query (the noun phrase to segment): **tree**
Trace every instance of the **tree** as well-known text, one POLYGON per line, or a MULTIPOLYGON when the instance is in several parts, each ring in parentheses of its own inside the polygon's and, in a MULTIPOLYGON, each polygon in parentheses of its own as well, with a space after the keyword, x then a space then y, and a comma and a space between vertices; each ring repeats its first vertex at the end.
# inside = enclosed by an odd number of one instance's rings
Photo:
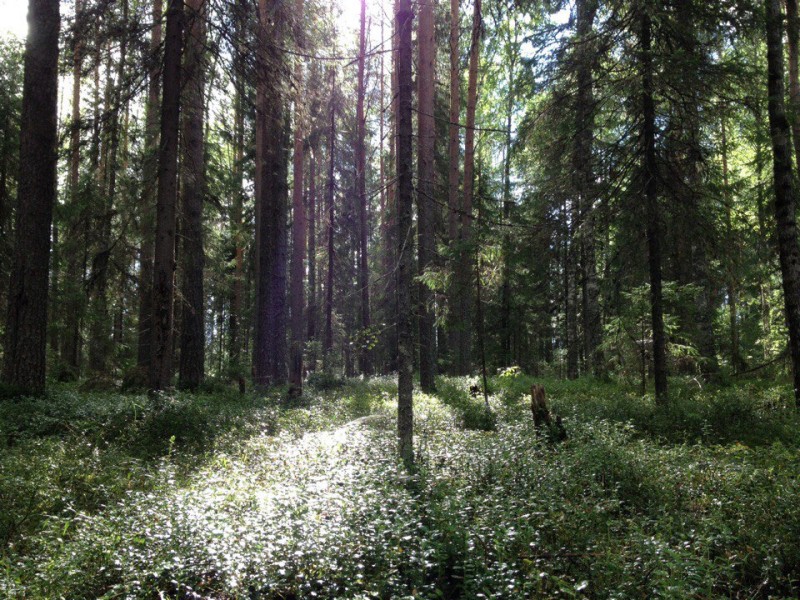
POLYGON ((800 255, 796 219, 796 202, 791 159, 791 133, 785 109, 782 15, 779 0, 765 0, 766 14, 768 83, 768 108, 773 157, 774 187, 778 250, 781 269, 786 317, 789 333, 789 345, 793 371, 795 400, 800 407, 800 255))
MULTIPOLYGON (((356 118, 357 122, 357 132, 355 152, 356 168, 356 182, 358 201, 359 236, 358 245, 358 282, 361 300, 360 313, 360 325, 363 337, 367 335, 371 326, 368 256, 368 202, 366 190, 366 141, 365 91, 366 27, 366 0, 361 0, 359 48, 358 61, 357 106, 356 118)), ((366 339, 362 343, 360 354, 360 369, 362 373, 370 374, 372 370, 372 359, 370 346, 366 339)))
POLYGON ((156 391, 163 390, 169 387, 172 379, 173 349, 175 238, 178 168, 178 136, 180 125, 181 65, 184 19, 184 0, 169 0, 166 23, 160 127, 160 149, 159 154, 154 263, 152 333, 151 343, 152 347, 148 380, 150 389, 156 391))
POLYGON ((398 41, 396 65, 398 90, 397 107, 397 176, 398 250, 398 312, 397 317, 398 339, 398 423, 399 455, 408 467, 414 462, 413 441, 413 345, 411 296, 412 276, 412 217, 413 199, 412 154, 412 37, 413 13, 410 0, 397 0, 395 17, 395 30, 398 41))
MULTIPOLYGON (((435 249, 434 230, 434 178, 435 174, 434 155, 436 130, 434 112, 435 70, 435 54, 434 1, 422 2, 420 9, 418 31, 418 143, 417 214, 418 228, 418 268, 421 276, 432 263, 435 249)), ((422 283, 420 287, 418 312, 419 316, 419 345, 420 383, 422 390, 429 393, 435 391, 436 358, 435 339, 435 320, 431 305, 431 294, 427 285, 422 283)))
POLYGON ((187 0, 186 21, 187 25, 182 106, 183 151, 181 166, 181 205, 182 217, 181 244, 182 280, 181 293, 184 303, 181 314, 179 378, 179 388, 195 391, 203 381, 205 368, 205 317, 203 219, 203 208, 205 192, 205 172, 204 115, 205 99, 204 94, 206 65, 204 60, 206 31, 206 0, 187 0))
POLYGON ((668 401, 666 350, 666 337, 664 328, 660 228, 660 215, 658 199, 658 168, 656 158, 656 123, 653 75, 652 38, 652 24, 647 0, 643 0, 639 7, 640 72, 642 85, 642 177, 646 207, 646 227, 650 281, 652 331, 653 335, 653 354, 656 402, 663 404, 668 401))
POLYGON ((25 53, 22 116, 20 131, 20 168, 14 250, 9 298, 4 371, 4 381, 26 393, 40 394, 45 390, 48 278, 50 246, 50 233, 56 190, 56 152, 60 8, 58 0, 29 0, 28 19, 29 29, 25 53))

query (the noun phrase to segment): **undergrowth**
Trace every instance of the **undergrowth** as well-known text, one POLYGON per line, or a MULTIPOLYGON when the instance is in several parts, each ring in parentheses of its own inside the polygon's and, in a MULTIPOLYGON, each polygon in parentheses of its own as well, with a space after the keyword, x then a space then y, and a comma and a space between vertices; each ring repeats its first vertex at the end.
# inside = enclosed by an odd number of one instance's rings
POLYGON ((391 380, 343 381, 320 378, 307 388, 304 402, 288 406, 278 391, 265 398, 224 392, 167 397, 155 403, 142 396, 79 394, 65 387, 40 400, 18 399, 0 402, 0 598, 629 598, 796 597, 800 591, 800 422, 784 387, 752 384, 732 388, 702 389, 694 383, 675 382, 674 404, 665 410, 613 383, 544 381, 553 411, 562 417, 570 438, 558 445, 540 437, 532 427, 527 393, 533 380, 514 372, 490 380, 490 410, 469 392, 474 380, 439 378, 437 395, 415 394, 417 469, 410 475, 395 460, 394 418, 395 386, 391 380))

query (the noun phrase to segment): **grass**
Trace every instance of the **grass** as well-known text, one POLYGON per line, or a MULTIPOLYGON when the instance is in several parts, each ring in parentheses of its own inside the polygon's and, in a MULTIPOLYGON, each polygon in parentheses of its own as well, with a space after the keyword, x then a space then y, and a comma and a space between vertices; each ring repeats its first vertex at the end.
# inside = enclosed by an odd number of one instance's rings
POLYGON ((800 422, 784 386, 756 384, 733 388, 701 389, 694 383, 674 382, 675 404, 664 410, 612 383, 545 381, 554 411, 563 417, 570 439, 557 445, 539 437, 532 427, 526 394, 533 380, 513 372, 491 381, 492 416, 469 391, 473 380, 439 378, 437 395, 415 394, 418 470, 409 476, 394 456, 394 383, 387 379, 341 382, 320 378, 301 404, 288 408, 276 394, 262 399, 223 392, 166 398, 156 407, 143 396, 80 394, 63 387, 42 400, 17 399, 0 403, 0 597, 9 598, 585 598, 788 598, 800 595, 800 422))

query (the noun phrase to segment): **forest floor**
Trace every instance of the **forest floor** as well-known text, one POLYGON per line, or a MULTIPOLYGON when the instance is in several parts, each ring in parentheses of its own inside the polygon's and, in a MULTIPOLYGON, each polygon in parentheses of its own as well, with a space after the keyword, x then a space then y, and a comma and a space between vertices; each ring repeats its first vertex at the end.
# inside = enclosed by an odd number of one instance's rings
POLYGON ((562 417, 570 438, 558 444, 535 432, 529 411, 530 378, 512 373, 491 380, 491 417, 469 390, 476 380, 439 378, 437 395, 415 394, 417 471, 410 475, 395 460, 394 418, 395 386, 392 380, 339 381, 318 377, 302 401, 288 407, 277 394, 262 399, 221 390, 164 398, 155 405, 144 396, 81 392, 58 387, 45 398, 0 401, 0 597, 7 598, 627 598, 798 597, 800 591, 800 421, 787 386, 753 381, 740 386, 700 389, 696 382, 673 381, 673 406, 661 410, 623 385, 586 380, 574 382, 544 381, 554 412, 562 417))

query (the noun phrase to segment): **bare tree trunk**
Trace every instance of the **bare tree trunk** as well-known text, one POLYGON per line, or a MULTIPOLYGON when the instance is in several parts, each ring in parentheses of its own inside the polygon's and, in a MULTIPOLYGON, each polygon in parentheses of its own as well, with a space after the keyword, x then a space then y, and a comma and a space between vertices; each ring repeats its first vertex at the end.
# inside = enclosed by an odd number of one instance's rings
POLYGON ((412 227, 413 194, 412 165, 412 39, 413 14, 410 0, 398 0, 395 26, 398 40, 397 73, 398 88, 397 117, 398 130, 397 151, 397 166, 398 188, 397 196, 398 214, 398 328, 398 432, 400 456, 408 468, 414 463, 413 438, 413 345, 411 292, 412 282, 412 227))
POLYGON ((482 0, 474 0, 474 5, 468 79, 465 143, 463 200, 461 210, 460 235, 459 239, 460 253, 457 279, 458 283, 459 323, 461 330, 458 349, 457 372, 463 376, 471 372, 472 320, 472 291, 474 271, 471 234, 474 187, 475 147, 475 120, 477 101, 478 72, 482 31, 482 0))
MULTIPOLYGON (((418 162, 417 204, 418 240, 418 268, 421 276, 433 262, 435 250, 434 223, 435 132, 434 107, 435 72, 435 44, 434 5, 432 0, 421 3, 417 36, 418 42, 418 162)), ((434 313, 431 306, 432 294, 425 282, 419 285, 419 348, 420 384, 423 391, 430 393, 435 391, 436 358, 434 313)))
POLYGON ((595 178, 593 162, 594 126, 595 103, 593 91, 593 64, 596 58, 591 39, 597 7, 597 0, 580 0, 576 6, 578 16, 577 31, 577 93, 575 105, 576 119, 576 132, 574 152, 574 164, 577 193, 580 209, 581 230, 579 234, 583 288, 583 301, 584 343, 587 359, 595 376, 605 375, 603 352, 601 348, 602 333, 596 265, 595 244, 595 195, 594 184, 595 178))
MULTIPOLYGON (((291 339, 289 369, 289 382, 297 392, 301 392, 304 372, 303 361, 305 326, 304 318, 305 300, 305 272, 304 259, 307 251, 306 238, 307 223, 303 198, 304 184, 304 132, 305 128, 302 98, 303 80, 303 67, 300 57, 295 57, 295 84, 298 92, 295 96, 295 110, 293 164, 293 210, 292 231, 293 241, 292 248, 290 284, 291 308, 291 339)), ((302 16, 303 0, 297 0, 297 17, 302 16)))
POLYGON ((29 0, 28 18, 29 32, 26 43, 23 92, 22 116, 20 130, 20 168, 14 248, 6 330, 4 377, 6 383, 26 393, 41 394, 45 390, 48 277, 52 215, 56 195, 58 63, 58 44, 60 21, 59 0, 29 0))
MULTIPOLYGON (((242 350, 242 314, 244 295, 244 233, 243 229, 244 199, 243 179, 244 175, 244 137, 246 96, 245 85, 244 42, 237 44, 234 69, 236 85, 234 152, 234 177, 237 184, 232 204, 231 215, 235 261, 229 321, 230 341, 230 361, 241 393, 245 393, 245 379, 241 362, 242 350)), ((235 9, 234 23, 237 38, 242 39, 246 34, 245 21, 246 7, 243 0, 238 0, 235 9)))
POLYGON ((333 347, 333 324, 332 320, 333 312, 334 260, 335 260, 334 239, 335 214, 334 207, 334 200, 335 182, 334 178, 335 142, 336 133, 335 126, 335 70, 330 69, 331 93, 329 113, 330 122, 329 131, 329 145, 328 158, 329 162, 327 188, 326 208, 328 213, 327 226, 327 272, 325 288, 325 326, 323 350, 323 366, 326 371, 330 371, 330 357, 333 347))
POLYGON ((790 131, 784 103, 784 76, 782 30, 782 18, 779 0, 766 0, 768 87, 768 108, 773 152, 774 188, 778 246, 782 277, 786 317, 788 326, 793 374, 794 393, 796 402, 800 407, 800 255, 796 219, 796 202, 791 160, 790 131))
POLYGON ((187 23, 182 116, 183 140, 181 195, 182 227, 182 287, 183 304, 181 314, 179 375, 179 388, 195 391, 202 383, 205 369, 205 332, 204 253, 202 212, 206 190, 205 171, 205 142, 203 133, 205 105, 205 71, 206 13, 205 0, 187 0, 186 23, 187 23))
MULTIPOLYGON (((316 217, 317 204, 316 191, 316 153, 314 147, 309 154, 309 185, 307 206, 308 226, 308 303, 307 318, 308 322, 307 333, 307 341, 316 343, 317 335, 317 294, 316 235, 317 222, 316 217)), ((309 356, 309 371, 316 371, 317 352, 312 349, 309 356)))
POLYGON ((658 177, 656 157, 655 136, 656 130, 652 54, 652 25, 646 0, 641 7, 640 28, 643 126, 642 136, 643 144, 643 176, 646 205, 646 224, 648 244, 648 259, 650 275, 651 314, 653 338, 653 355, 656 402, 662 404, 668 402, 666 351, 666 340, 663 313, 662 273, 660 239, 660 219, 658 201, 658 177))
POLYGON ((787 13, 787 31, 789 74, 789 104, 794 117, 792 126, 796 167, 800 172, 800 70, 798 55, 800 51, 800 17, 798 13, 798 0, 785 0, 787 13))
POLYGON ((154 273, 153 266, 155 237, 154 208, 156 204, 156 186, 158 166, 160 83, 160 70, 161 62, 158 58, 161 45, 163 7, 162 0, 154 0, 152 12, 153 23, 151 33, 149 56, 150 66, 148 94, 145 119, 145 159, 143 165, 143 191, 139 219, 141 242, 139 257, 139 300, 138 323, 137 364, 140 369, 149 368, 152 352, 153 282, 154 273))
MULTIPOLYGON (((449 238, 450 244, 457 244, 459 237, 459 226, 461 210, 460 199, 460 141, 459 128, 461 101, 461 73, 459 44, 460 28, 460 0, 450 0, 450 27, 449 34, 450 56, 450 91, 448 156, 449 154, 448 179, 448 218, 449 238)), ((453 371, 458 373, 458 354, 462 332, 458 321, 460 308, 458 292, 459 282, 455 281, 450 294, 451 308, 449 345, 453 360, 453 371)))
MULTIPOLYGON (((366 135, 365 98, 366 21, 366 0, 361 0, 359 49, 358 62, 357 105, 356 111, 357 131, 355 152, 359 231, 358 246, 358 283, 360 290, 361 301, 360 312, 360 327, 363 335, 367 334, 371 326, 368 257, 368 215, 366 187, 366 154, 365 139, 366 135)), ((362 339, 362 346, 359 353, 360 371, 368 375, 372 373, 372 352, 366 339, 362 339)))
MULTIPOLYGON (((61 357, 62 367, 69 378, 77 378, 80 374, 80 323, 84 304, 81 284, 83 279, 81 255, 85 243, 84 218, 78 217, 70 224, 66 274, 64 285, 64 302, 65 327, 62 339, 61 357)), ((70 164, 68 181, 71 207, 76 208, 80 205, 80 163, 81 117, 80 105, 81 99, 81 76, 83 60, 83 46, 84 6, 82 0, 76 0, 76 31, 73 52, 73 65, 72 114, 70 132, 70 164)))
POLYGON ((172 381, 175 253, 175 241, 178 165, 178 135, 180 123, 181 60, 184 17, 184 0, 169 0, 166 27, 166 40, 163 71, 163 93, 161 105, 160 145, 158 169, 158 183, 154 261, 152 334, 152 353, 149 368, 149 385, 152 390, 163 390, 169 387, 172 381))

